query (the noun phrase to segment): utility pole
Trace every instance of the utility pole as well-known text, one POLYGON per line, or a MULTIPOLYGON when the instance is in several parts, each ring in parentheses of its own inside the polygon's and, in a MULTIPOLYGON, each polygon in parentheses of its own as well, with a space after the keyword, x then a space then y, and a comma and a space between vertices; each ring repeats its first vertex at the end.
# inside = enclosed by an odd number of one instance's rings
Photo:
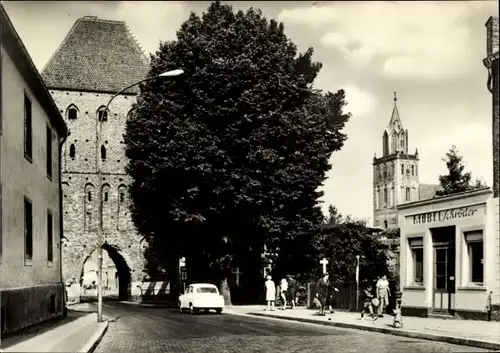
POLYGON ((144 82, 160 78, 168 78, 178 76, 185 72, 182 70, 178 69, 165 72, 159 75, 147 78, 132 84, 116 93, 109 99, 101 118, 99 113, 97 114, 96 131, 96 160, 98 196, 98 202, 99 222, 97 234, 98 242, 98 268, 97 279, 98 283, 97 285, 98 295, 97 322, 103 322, 102 309, 102 300, 103 295, 102 290, 103 250, 102 248, 104 244, 103 231, 103 206, 102 183, 101 157, 99 154, 101 145, 102 125, 102 121, 105 113, 107 118, 109 104, 119 95, 133 87, 144 82))

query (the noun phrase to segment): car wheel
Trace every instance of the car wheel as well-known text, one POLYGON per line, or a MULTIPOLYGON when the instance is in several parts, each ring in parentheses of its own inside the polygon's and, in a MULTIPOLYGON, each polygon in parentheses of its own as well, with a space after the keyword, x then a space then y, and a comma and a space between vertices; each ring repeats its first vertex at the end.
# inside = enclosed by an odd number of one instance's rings
POLYGON ((216 313, 219 314, 223 313, 222 312, 222 308, 218 308, 217 310, 216 308, 216 313))
POLYGON ((189 308, 190 314, 194 315, 195 314, 197 313, 197 309, 191 304, 193 303, 190 303, 189 308))
POLYGON ((184 312, 184 308, 183 310, 182 305, 180 301, 178 307, 179 305, 179 309, 182 314, 184 312))

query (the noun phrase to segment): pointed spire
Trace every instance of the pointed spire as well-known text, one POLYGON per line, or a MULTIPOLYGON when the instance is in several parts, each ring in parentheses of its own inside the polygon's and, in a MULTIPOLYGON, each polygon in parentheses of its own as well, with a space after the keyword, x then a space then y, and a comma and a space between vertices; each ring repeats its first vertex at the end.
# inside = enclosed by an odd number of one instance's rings
POLYGON ((397 102, 397 94, 398 93, 394 92, 394 106, 391 118, 389 125, 390 126, 392 126, 394 122, 399 121, 400 121, 399 112, 398 113, 397 102))

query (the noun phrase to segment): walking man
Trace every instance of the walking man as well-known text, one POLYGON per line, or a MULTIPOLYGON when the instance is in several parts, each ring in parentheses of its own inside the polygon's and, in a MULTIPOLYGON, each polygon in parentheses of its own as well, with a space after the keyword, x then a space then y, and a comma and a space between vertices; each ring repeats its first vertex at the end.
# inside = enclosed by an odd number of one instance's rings
POLYGON ((324 316, 325 316, 324 309, 325 311, 325 306, 327 305, 327 301, 329 298, 329 288, 330 286, 329 277, 328 273, 324 273, 323 277, 318 281, 317 286, 317 291, 316 295, 319 300, 320 304, 320 310, 319 315, 324 316))

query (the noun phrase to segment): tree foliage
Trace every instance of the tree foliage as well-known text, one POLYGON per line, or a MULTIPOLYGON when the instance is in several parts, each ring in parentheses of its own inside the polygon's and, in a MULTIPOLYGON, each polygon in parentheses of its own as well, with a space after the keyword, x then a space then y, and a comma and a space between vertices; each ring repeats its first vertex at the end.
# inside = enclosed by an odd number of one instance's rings
POLYGON ((465 172, 465 167, 463 157, 458 154, 459 152, 455 145, 446 153, 446 158, 441 159, 446 163, 448 174, 439 176, 439 180, 441 188, 436 191, 436 196, 445 196, 476 189, 486 187, 485 183, 479 179, 477 179, 472 183, 472 176, 470 172, 465 172))
POLYGON ((312 86, 322 66, 313 60, 312 47, 301 54, 285 34, 283 23, 265 19, 259 10, 233 12, 232 7, 216 1, 200 16, 193 13, 181 26, 174 41, 162 43, 151 59, 150 77, 181 67, 186 74, 172 81, 152 80, 142 85, 132 117, 127 121, 125 139, 128 161, 127 172, 131 177, 132 217, 138 229, 154 247, 151 251, 161 254, 157 259, 180 255, 186 256, 188 269, 207 267, 220 272, 225 272, 236 256, 259 258, 264 243, 270 249, 286 248, 299 235, 312 230, 322 219, 317 200, 323 195, 318 190, 331 166, 328 161, 332 153, 342 147, 347 136, 341 132, 350 115, 342 112, 346 104, 344 91, 323 93, 312 86))
POLYGON ((392 274, 388 264, 388 251, 391 250, 389 245, 385 244, 380 240, 381 234, 374 234, 366 225, 365 221, 341 216, 336 207, 330 205, 330 220, 334 219, 334 222, 329 222, 325 224, 324 229, 321 235, 322 240, 317 252, 316 267, 316 277, 320 276, 321 270, 319 262, 323 257, 327 258, 329 262, 327 266, 330 277, 333 282, 344 282, 355 281, 355 277, 357 262, 356 256, 360 255, 360 279, 363 281, 372 281, 379 276, 386 275, 391 278, 392 274))

